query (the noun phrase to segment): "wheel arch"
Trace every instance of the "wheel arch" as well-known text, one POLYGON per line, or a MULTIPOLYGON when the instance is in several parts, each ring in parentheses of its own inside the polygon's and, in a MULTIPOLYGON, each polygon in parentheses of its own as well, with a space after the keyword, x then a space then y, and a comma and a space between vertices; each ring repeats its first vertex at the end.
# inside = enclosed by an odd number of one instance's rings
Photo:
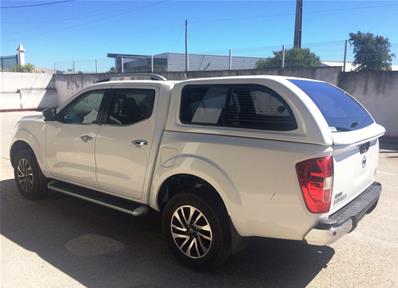
POLYGON ((218 203, 224 209, 226 213, 229 213, 224 200, 220 194, 214 186, 205 179, 199 176, 193 174, 185 173, 177 173, 179 174, 174 174, 165 179, 160 186, 157 192, 156 203, 157 207, 162 210, 170 199, 175 195, 182 192, 186 192, 196 194, 207 200, 218 203))
MULTIPOLYGON (((15 154, 22 149, 26 149, 30 150, 33 154, 41 170, 45 172, 44 160, 43 157, 42 152, 45 148, 40 146, 40 142, 37 138, 32 132, 24 128, 20 128, 17 132, 10 147, 10 162, 14 166, 15 154)), ((44 143, 41 144, 44 145, 44 143)))
POLYGON ((22 140, 17 140, 11 145, 10 152, 10 161, 13 167, 15 167, 15 157, 18 152, 24 150, 28 150, 32 152, 35 157, 36 158, 37 158, 32 148, 26 141, 22 140))
POLYGON ((219 198, 223 203, 230 215, 233 214, 234 207, 241 206, 241 196, 231 177, 216 163, 210 159, 196 155, 188 154, 177 154, 170 157, 164 157, 161 154, 158 164, 160 164, 154 171, 152 183, 148 198, 150 206, 157 210, 161 210, 162 205, 159 205, 159 200, 163 195, 165 187, 176 177, 190 177, 206 184, 219 198))

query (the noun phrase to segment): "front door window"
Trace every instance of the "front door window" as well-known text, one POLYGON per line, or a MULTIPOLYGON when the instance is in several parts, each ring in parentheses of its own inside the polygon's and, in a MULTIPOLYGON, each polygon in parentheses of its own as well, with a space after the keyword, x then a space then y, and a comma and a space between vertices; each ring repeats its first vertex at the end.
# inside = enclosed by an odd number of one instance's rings
POLYGON ((65 108, 61 111, 59 120, 64 123, 69 124, 96 124, 97 122, 98 115, 105 91, 103 90, 98 90, 94 91, 90 91, 85 93, 74 100, 65 108))

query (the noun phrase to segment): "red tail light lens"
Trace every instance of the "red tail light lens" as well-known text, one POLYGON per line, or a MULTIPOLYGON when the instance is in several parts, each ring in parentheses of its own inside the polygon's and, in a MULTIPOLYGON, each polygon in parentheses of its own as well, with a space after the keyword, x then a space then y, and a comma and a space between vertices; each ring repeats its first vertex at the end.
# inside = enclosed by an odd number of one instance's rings
POLYGON ((308 210, 313 213, 325 213, 329 211, 331 202, 333 179, 333 157, 331 156, 319 158, 310 159, 296 164, 297 175, 301 190, 308 210))

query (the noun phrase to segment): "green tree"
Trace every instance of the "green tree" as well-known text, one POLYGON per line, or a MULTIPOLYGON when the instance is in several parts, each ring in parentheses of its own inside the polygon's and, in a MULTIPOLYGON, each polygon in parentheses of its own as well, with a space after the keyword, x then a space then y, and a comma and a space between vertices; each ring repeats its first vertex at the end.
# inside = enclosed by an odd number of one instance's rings
MULTIPOLYGON (((285 67, 317 67, 321 65, 320 59, 317 55, 313 53, 308 49, 293 48, 291 49, 285 50, 285 67)), ((273 68, 282 67, 282 51, 273 51, 274 56, 270 58, 264 59, 257 61, 256 66, 257 69, 273 68)))
POLYGON ((363 33, 359 31, 356 33, 349 33, 350 37, 349 42, 351 46, 353 44, 354 60, 353 64, 357 65, 356 71, 370 70, 374 70, 378 71, 383 70, 391 70, 392 58, 396 56, 390 50, 391 45, 388 38, 370 33, 363 33))
POLYGON ((18 64, 15 66, 9 69, 8 70, 8 71, 13 72, 34 72, 35 70, 35 66, 29 63, 28 64, 22 65, 18 64))
POLYGON ((117 72, 115 67, 111 67, 108 72, 109 73, 116 73, 117 72))

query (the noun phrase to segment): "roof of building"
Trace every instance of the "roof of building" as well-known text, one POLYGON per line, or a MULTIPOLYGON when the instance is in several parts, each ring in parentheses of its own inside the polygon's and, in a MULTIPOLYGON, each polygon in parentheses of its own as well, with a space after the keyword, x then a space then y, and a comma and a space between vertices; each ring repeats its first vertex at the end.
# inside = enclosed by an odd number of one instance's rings
POLYGON ((113 53, 109 53, 108 52, 107 57, 114 58, 135 58, 133 59, 142 58, 147 58, 152 56, 146 55, 130 54, 113 53))

